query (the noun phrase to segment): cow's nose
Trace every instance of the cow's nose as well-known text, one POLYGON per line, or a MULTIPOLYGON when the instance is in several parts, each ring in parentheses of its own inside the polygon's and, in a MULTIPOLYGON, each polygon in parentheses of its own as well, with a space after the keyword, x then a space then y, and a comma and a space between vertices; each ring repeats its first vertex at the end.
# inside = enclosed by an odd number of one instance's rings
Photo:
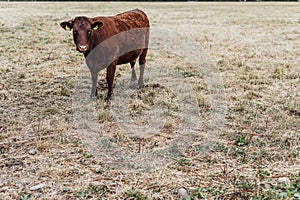
POLYGON ((78 45, 78 48, 80 52, 84 52, 87 51, 88 47, 87 45, 78 45))

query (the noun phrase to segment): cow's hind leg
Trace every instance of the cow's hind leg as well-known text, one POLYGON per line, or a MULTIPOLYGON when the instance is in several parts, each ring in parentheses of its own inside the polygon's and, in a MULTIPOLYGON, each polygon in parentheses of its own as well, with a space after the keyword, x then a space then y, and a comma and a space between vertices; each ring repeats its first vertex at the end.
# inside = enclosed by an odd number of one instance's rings
POLYGON ((133 82, 137 80, 136 73, 134 66, 136 62, 136 60, 130 62, 131 68, 131 73, 132 71, 131 78, 132 83, 133 82))
POLYGON ((108 86, 108 92, 107 96, 106 101, 110 102, 113 94, 113 84, 116 68, 116 62, 114 62, 107 67, 107 71, 106 78, 108 86))
POLYGON ((144 75, 144 70, 146 61, 146 57, 148 49, 143 49, 143 50, 140 56, 139 57, 140 73, 138 82, 138 86, 139 88, 143 87, 144 81, 143 77, 144 75))

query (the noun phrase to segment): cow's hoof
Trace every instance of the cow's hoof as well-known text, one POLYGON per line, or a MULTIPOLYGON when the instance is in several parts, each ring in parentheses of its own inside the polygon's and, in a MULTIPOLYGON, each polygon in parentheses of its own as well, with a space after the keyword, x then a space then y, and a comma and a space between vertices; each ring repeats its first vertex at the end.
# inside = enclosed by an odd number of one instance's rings
POLYGON ((105 99, 106 102, 109 103, 112 101, 112 96, 107 96, 105 99))
POLYGON ((96 101, 97 100, 97 96, 90 96, 90 100, 92 101, 96 101))
POLYGON ((144 87, 143 83, 142 85, 138 85, 138 89, 140 89, 144 88, 144 87))
POLYGON ((132 89, 136 89, 137 85, 136 82, 132 81, 131 81, 129 85, 129 88, 132 89))

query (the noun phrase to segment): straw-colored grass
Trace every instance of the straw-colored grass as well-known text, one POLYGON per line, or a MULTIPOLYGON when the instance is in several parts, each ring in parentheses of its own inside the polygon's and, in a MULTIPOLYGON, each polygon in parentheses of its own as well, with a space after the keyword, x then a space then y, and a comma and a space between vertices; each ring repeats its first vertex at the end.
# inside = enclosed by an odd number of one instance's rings
MULTIPOLYGON (((185 188, 188 193, 187 199, 300 199, 300 194, 300 125, 300 8, 299 3, 186 3, 115 3, 111 2, 75 3, 47 3, 33 2, 14 3, 0 2, 0 9, 0 155, 0 199, 179 199, 178 188, 185 188), (145 73, 146 87, 140 90, 129 88, 124 91, 120 89, 124 80, 129 80, 130 65, 119 66, 117 70, 115 96, 111 106, 104 102, 106 91, 103 71, 99 76, 99 100, 90 104, 76 105, 79 74, 88 74, 82 55, 75 50, 71 34, 60 28, 59 22, 80 15, 94 16, 101 15, 112 15, 138 7, 149 15, 152 27, 178 34, 199 46, 213 68, 196 71, 192 63, 183 56, 159 47, 167 36, 154 31, 145 73), (101 141, 88 140, 97 136, 83 132, 78 122, 90 119, 80 119, 86 111, 78 111, 88 105, 93 105, 94 113, 90 116, 105 140, 101 141), (191 128, 193 135, 179 154, 171 145, 186 128, 191 128), (220 130, 212 124, 216 111, 214 93, 220 91, 223 96, 219 97, 226 109, 221 116, 220 130), (218 88, 209 82, 206 76, 210 70, 217 74, 222 87, 218 88), (182 108, 180 92, 185 89, 190 92, 190 103, 182 108), (196 115, 185 113, 197 105, 199 123, 193 124, 196 115), (41 190, 31 191, 30 187, 41 183, 45 185, 41 190), (132 127, 144 127, 149 129, 131 130, 132 127), (150 116, 157 116, 164 120, 157 121, 150 116), (113 106, 123 105, 121 112, 113 106), (160 167, 157 171, 151 163, 160 167), (123 127, 122 117, 127 120, 123 127), (218 135, 209 135, 216 130, 218 135), (206 141, 214 141, 206 146, 206 141), (168 157, 165 151, 171 152, 168 157)), ((170 44, 181 47, 180 41, 174 40, 170 44)), ((89 81, 84 86, 90 87, 89 81)))

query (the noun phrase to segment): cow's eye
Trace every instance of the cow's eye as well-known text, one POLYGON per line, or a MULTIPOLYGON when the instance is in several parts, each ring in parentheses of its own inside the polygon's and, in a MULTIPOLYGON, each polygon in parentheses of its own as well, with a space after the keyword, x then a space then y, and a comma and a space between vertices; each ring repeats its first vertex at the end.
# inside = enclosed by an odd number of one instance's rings
POLYGON ((91 30, 89 30, 88 33, 88 35, 91 35, 91 30))
POLYGON ((74 35, 77 35, 77 31, 74 31, 74 35))

